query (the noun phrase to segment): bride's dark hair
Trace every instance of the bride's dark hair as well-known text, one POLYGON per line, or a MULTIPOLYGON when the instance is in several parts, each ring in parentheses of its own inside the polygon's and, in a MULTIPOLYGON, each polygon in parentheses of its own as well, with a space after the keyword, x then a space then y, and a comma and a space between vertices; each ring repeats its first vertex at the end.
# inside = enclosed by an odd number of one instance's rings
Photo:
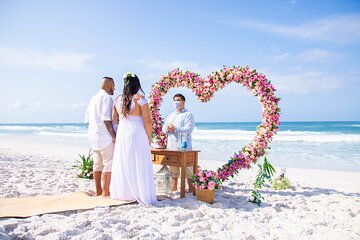
POLYGON ((138 93, 139 89, 144 96, 144 92, 142 89, 139 78, 134 74, 132 73, 128 73, 124 79, 124 85, 122 97, 122 109, 121 114, 125 117, 129 114, 131 106, 132 99, 134 95, 138 93))

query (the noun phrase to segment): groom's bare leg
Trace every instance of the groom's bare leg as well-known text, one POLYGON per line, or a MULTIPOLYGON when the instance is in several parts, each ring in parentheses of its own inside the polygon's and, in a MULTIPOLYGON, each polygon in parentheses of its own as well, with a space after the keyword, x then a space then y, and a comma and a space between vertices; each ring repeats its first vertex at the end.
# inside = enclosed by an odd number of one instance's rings
POLYGON ((111 176, 111 172, 104 172, 103 175, 103 189, 102 196, 110 196, 109 188, 110 184, 111 176))
POLYGON ((93 174, 96 190, 96 196, 102 195, 101 179, 102 173, 101 171, 94 171, 93 174))

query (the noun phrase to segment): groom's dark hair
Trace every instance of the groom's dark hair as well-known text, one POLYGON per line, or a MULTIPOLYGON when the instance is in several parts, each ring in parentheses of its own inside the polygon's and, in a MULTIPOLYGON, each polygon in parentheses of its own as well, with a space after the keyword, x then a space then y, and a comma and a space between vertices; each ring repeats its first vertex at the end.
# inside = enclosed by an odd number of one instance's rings
POLYGON ((176 97, 180 97, 185 103, 185 98, 182 94, 178 93, 174 95, 173 99, 176 97))
POLYGON ((105 76, 105 77, 102 78, 105 80, 110 80, 114 81, 113 78, 105 76))

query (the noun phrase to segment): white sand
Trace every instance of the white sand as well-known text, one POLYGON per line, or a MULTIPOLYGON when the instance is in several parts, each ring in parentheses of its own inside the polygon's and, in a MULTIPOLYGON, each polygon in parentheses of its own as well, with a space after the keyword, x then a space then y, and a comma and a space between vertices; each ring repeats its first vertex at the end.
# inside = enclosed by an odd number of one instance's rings
MULTIPOLYGON (((23 219, 0 219, 0 239, 125 239, 129 238, 140 239, 360 239, 360 173, 355 173, 299 169, 287 169, 287 176, 295 186, 294 190, 274 191, 267 187, 262 192, 265 199, 261 207, 248 202, 256 171, 256 167, 254 170, 244 171, 224 185, 222 190, 216 193, 215 204, 209 205, 198 201, 188 193, 185 199, 165 200, 152 207, 133 205, 99 208, 87 211, 76 211, 59 214, 51 214, 23 219)), ((15 197, 48 194, 54 195, 77 191, 93 190, 93 183, 88 180, 79 179, 75 177, 76 170, 71 167, 76 161, 78 153, 87 153, 88 148, 62 145, 31 143, 18 141, 0 140, 0 197, 15 197)), ((215 161, 199 162, 204 167, 216 169, 219 163, 215 161)))

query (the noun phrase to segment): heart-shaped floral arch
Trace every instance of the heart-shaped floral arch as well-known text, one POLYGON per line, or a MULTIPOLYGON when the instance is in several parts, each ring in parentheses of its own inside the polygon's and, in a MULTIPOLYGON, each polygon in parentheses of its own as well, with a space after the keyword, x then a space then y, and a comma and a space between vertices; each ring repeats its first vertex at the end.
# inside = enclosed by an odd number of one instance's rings
POLYGON ((212 98, 215 92, 233 82, 241 84, 249 90, 257 97, 262 106, 262 122, 257 128, 256 134, 253 140, 239 151, 233 155, 229 161, 217 170, 217 178, 222 182, 237 173, 240 169, 249 168, 251 163, 256 163, 258 158, 265 155, 272 138, 278 130, 280 111, 277 103, 281 100, 275 96, 275 90, 271 83, 264 75, 248 67, 237 66, 239 67, 225 67, 219 71, 215 71, 204 79, 197 74, 189 71, 183 71, 179 69, 175 69, 171 71, 166 75, 162 75, 157 83, 153 85, 151 91, 149 99, 150 101, 150 110, 153 123, 153 138, 164 148, 167 143, 167 135, 162 130, 163 119, 160 113, 160 107, 164 96, 170 88, 174 88, 184 87, 192 90, 198 98, 199 102, 207 102, 212 98))

